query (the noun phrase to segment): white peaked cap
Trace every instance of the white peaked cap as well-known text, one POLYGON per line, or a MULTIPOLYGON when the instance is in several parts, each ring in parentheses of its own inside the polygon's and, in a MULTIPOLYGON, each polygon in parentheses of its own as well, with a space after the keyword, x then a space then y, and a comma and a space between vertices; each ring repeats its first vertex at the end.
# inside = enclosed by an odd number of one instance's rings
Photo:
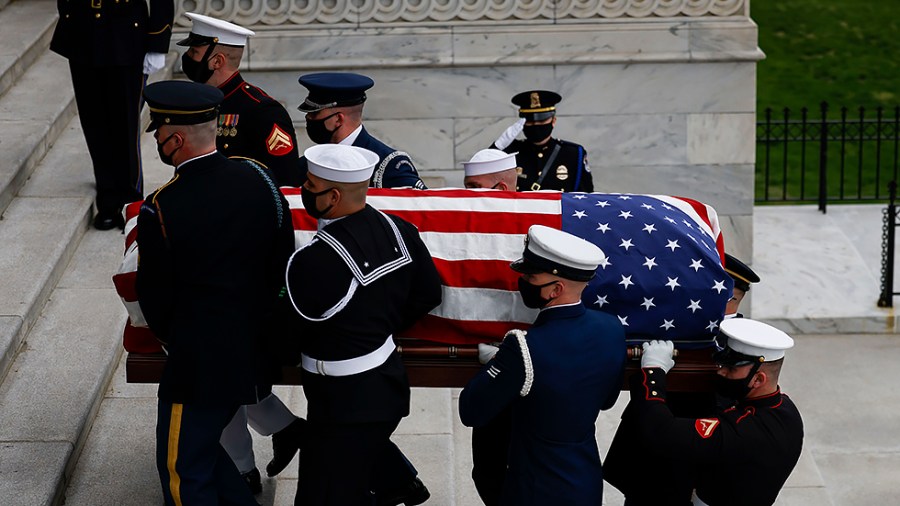
POLYGON ((218 43, 226 45, 243 47, 246 46, 248 37, 255 35, 253 31, 227 21, 196 13, 189 12, 184 14, 191 19, 193 24, 191 31, 194 34, 206 37, 214 37, 218 39, 218 43))
POLYGON ((532 225, 527 232, 526 245, 522 258, 512 263, 511 267, 518 272, 533 274, 543 272, 578 281, 587 281, 591 279, 600 263, 604 261, 605 255, 601 249, 592 243, 569 233, 541 225, 532 225))
POLYGON ((719 331, 728 337, 727 347, 737 352, 754 357, 763 357, 765 362, 775 361, 784 357, 786 350, 794 346, 794 340, 784 332, 760 321, 744 318, 731 318, 721 322, 719 331))
POLYGON ((503 151, 489 148, 478 151, 468 162, 463 162, 464 171, 466 177, 495 173, 510 169, 515 169, 517 166, 515 157, 517 153, 507 153, 503 151))
POLYGON ((357 183, 367 181, 371 178, 375 166, 381 158, 373 152, 359 147, 339 144, 318 144, 305 149, 304 155, 307 160, 309 172, 320 178, 333 182, 348 183, 357 183))

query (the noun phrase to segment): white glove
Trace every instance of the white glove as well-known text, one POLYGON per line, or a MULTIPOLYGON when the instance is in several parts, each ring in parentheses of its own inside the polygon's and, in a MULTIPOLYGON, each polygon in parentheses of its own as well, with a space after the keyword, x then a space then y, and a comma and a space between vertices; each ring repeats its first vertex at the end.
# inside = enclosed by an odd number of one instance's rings
POLYGON ((525 118, 521 118, 505 130, 497 139, 494 143, 497 149, 504 150, 510 145, 523 130, 525 121, 525 118))
POLYGON ((145 55, 143 62, 143 72, 145 75, 149 75, 153 74, 164 67, 165 63, 166 53, 147 52, 145 55))
POLYGON ((641 356, 641 368, 649 368, 658 367, 663 369, 666 374, 675 364, 673 356, 674 345, 672 341, 668 341, 652 340, 652 341, 643 343, 643 352, 641 356))
POLYGON ((480 364, 486 364, 495 356, 499 349, 497 346, 492 345, 484 343, 478 343, 478 356, 480 364))

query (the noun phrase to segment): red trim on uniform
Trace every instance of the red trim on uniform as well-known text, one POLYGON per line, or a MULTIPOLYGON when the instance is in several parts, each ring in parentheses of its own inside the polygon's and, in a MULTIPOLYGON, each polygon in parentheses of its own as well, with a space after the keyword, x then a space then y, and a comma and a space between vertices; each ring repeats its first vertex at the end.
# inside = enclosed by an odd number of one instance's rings
MULTIPOLYGON (((237 71, 236 71, 223 83, 218 88, 222 89, 226 87, 234 78, 240 75, 241 74, 237 71)), ((233 90, 226 94, 224 98, 227 98, 240 89, 242 89, 240 85, 233 90)))
POLYGON ((645 400, 661 401, 664 402, 663 398, 658 396, 655 391, 652 391, 649 382, 650 376, 654 376, 648 373, 652 370, 656 370, 660 371, 663 369, 655 368, 642 368, 641 371, 643 376, 643 380, 642 384, 645 389, 645 400))
POLYGON ((756 408, 752 406, 748 406, 745 410, 744 414, 739 417, 736 421, 735 424, 739 424, 743 419, 750 415, 755 415, 756 409, 756 408))
POLYGON ((241 89, 244 93, 246 95, 253 100, 258 103, 262 102, 261 101, 255 97, 249 92, 247 90, 247 86, 245 82, 245 85, 240 87, 239 89, 241 89))

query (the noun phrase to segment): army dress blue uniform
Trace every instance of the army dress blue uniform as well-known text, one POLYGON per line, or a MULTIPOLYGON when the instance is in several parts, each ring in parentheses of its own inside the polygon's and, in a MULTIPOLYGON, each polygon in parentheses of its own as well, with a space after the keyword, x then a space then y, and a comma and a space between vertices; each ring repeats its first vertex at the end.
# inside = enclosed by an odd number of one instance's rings
POLYGON ((280 103, 266 94, 263 90, 245 81, 238 71, 227 81, 219 87, 225 97, 220 108, 217 130, 217 148, 224 156, 247 158, 259 161, 271 171, 278 186, 300 186, 302 182, 298 165, 299 158, 296 135, 290 116, 280 103))
POLYGON ((542 146, 521 140, 514 140, 504 151, 508 153, 517 153, 516 158, 518 166, 517 191, 546 190, 557 190, 567 192, 593 192, 594 188, 591 174, 589 169, 586 150, 581 145, 560 139, 552 138, 542 146))
POLYGON ((389 438, 401 419, 409 413, 410 390, 406 372, 391 336, 406 329, 441 302, 440 280, 430 255, 414 226, 397 217, 386 215, 367 205, 364 209, 321 226, 314 239, 291 257, 287 271, 288 295, 298 315, 298 336, 302 339, 304 392, 308 400, 308 437, 301 454, 296 504, 353 506, 377 486, 399 474, 409 479, 408 471, 396 472, 387 461, 403 467, 402 456, 389 438), (386 358, 376 367, 356 373, 343 375, 332 372, 329 364, 382 353, 386 358))
MULTIPOLYGON (((145 200, 138 218, 139 261, 136 284, 140 305, 151 330, 163 343, 168 355, 160 382, 157 428, 157 461, 166 504, 257 504, 218 439, 240 405, 254 403, 269 394, 272 362, 265 328, 284 282, 283 271, 293 248, 293 230, 288 205, 264 167, 227 159, 216 151, 180 163, 173 178, 145 200)), ((160 125, 154 115, 185 102, 187 107, 195 100, 198 119, 189 123, 187 113, 174 112, 167 120, 190 124, 213 120, 221 92, 209 86, 172 80, 148 86, 146 94, 155 126, 160 125), (154 100, 169 101, 154 109, 154 100), (211 97, 207 103, 199 103, 203 97, 211 97)))
POLYGON ((49 49, 68 59, 79 117, 90 154, 96 183, 98 216, 113 220, 106 228, 124 225, 121 215, 122 205, 142 199, 143 191, 139 138, 140 111, 142 106, 141 93, 144 85, 143 60, 146 52, 168 53, 174 15, 174 0, 57 0, 59 17, 49 49))
POLYGON ((599 505, 602 500, 603 478, 594 425, 600 411, 611 408, 618 397, 625 360, 624 329, 615 317, 598 311, 587 310, 582 303, 548 307, 542 310, 533 325, 522 338, 508 333, 496 355, 466 387, 460 397, 460 416, 464 425, 477 427, 489 423, 505 406, 512 405, 512 433, 508 457, 509 466, 504 483, 501 505, 599 505))

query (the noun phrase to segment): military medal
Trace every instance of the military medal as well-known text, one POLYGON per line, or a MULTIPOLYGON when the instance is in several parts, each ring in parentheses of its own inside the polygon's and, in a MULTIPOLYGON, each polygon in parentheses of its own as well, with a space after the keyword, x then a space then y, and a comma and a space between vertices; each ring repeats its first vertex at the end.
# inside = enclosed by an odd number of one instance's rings
POLYGON ((218 119, 217 136, 234 137, 237 133, 236 127, 239 118, 239 114, 221 114, 218 119))

